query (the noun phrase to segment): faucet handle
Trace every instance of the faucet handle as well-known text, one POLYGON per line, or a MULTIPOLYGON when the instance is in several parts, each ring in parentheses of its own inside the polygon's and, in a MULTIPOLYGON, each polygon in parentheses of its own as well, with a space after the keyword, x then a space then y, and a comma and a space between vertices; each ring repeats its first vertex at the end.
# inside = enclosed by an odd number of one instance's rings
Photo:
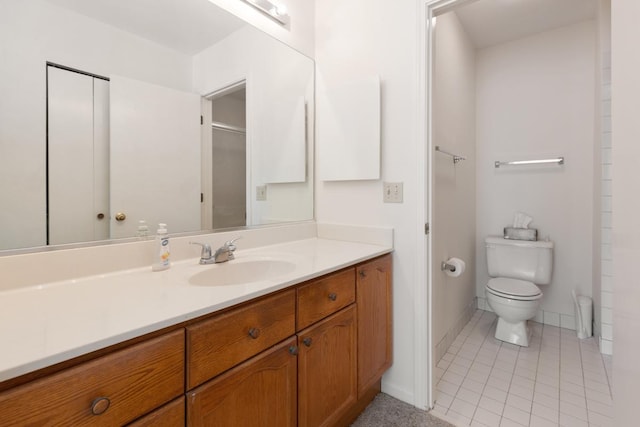
POLYGON ((225 245, 230 246, 232 246, 237 240, 242 239, 242 236, 239 236, 231 240, 226 242, 225 245))
POLYGON ((231 240, 226 242, 225 245, 228 251, 228 256, 229 260, 233 260, 235 258, 234 253, 234 252, 237 248, 234 242, 242 238, 242 236, 240 236, 233 239, 231 240))
POLYGON ((212 253, 211 246, 208 244, 197 242, 189 242, 189 243, 194 245, 198 245, 202 247, 201 252, 201 261, 204 260, 210 260, 212 256, 212 253))
POLYGON ((231 251, 232 251, 236 250, 236 246, 234 243, 238 240, 242 238, 242 236, 238 236, 240 237, 236 237, 236 238, 226 242, 225 245, 231 251))

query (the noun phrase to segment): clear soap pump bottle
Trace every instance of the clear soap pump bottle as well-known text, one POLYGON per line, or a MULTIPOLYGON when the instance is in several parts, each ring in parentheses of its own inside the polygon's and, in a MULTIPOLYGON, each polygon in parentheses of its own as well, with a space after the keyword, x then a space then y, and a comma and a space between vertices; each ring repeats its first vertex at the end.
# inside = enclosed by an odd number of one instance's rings
POLYGON ((162 271, 170 268, 170 249, 169 238, 167 231, 166 224, 160 223, 155 237, 154 256, 154 260, 152 266, 152 271, 162 271))

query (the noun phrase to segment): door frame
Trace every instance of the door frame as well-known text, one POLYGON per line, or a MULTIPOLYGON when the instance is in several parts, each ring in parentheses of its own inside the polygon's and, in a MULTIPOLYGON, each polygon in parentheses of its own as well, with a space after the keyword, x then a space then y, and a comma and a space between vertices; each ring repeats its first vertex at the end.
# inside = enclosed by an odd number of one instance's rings
MULTIPOLYGON (((417 96, 418 138, 417 156, 418 162, 418 201, 419 217, 423 220, 418 224, 420 228, 432 225, 434 184, 432 154, 434 147, 432 136, 432 102, 433 84, 434 30, 434 17, 461 5, 477 0, 417 0, 418 18, 418 69, 417 96)), ((432 298, 433 284, 432 280, 433 272, 431 232, 420 229, 424 239, 418 239, 417 251, 417 259, 425 261, 416 263, 416 281, 414 302, 415 322, 414 373, 415 371, 414 396, 415 406, 425 409, 432 409, 434 405, 433 365, 435 356, 433 345, 433 313, 432 298)))
MULTIPOLYGON (((216 98, 223 96, 244 87, 246 92, 245 101, 246 114, 245 121, 246 132, 245 135, 245 163, 246 167, 245 204, 245 227, 253 224, 253 217, 249 214, 253 212, 252 182, 251 153, 250 115, 251 103, 249 99, 249 87, 251 84, 249 75, 242 75, 222 85, 217 89, 208 92, 202 96, 203 103, 202 114, 202 126, 207 126, 210 130, 211 120, 211 109, 204 109, 204 102, 210 102, 216 98)), ((203 128, 201 134, 202 193, 204 202, 201 207, 201 221, 203 229, 213 229, 212 188, 212 169, 211 158, 212 154, 211 137, 211 132, 203 128)))

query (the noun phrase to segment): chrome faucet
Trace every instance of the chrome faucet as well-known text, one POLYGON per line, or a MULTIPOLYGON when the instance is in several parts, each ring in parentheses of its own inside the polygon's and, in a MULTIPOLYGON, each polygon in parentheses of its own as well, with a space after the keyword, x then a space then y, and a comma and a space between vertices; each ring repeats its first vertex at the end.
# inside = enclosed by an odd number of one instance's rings
POLYGON ((234 239, 226 242, 225 241, 224 245, 217 249, 213 257, 215 263, 220 263, 235 259, 234 252, 237 249, 234 242, 242 237, 238 237, 234 239))
POLYGON ((198 245, 202 247, 201 252, 201 257, 199 263, 204 265, 209 264, 213 264, 215 261, 213 256, 212 258, 212 250, 210 245, 208 244, 201 243, 197 242, 188 242, 191 244, 198 245))

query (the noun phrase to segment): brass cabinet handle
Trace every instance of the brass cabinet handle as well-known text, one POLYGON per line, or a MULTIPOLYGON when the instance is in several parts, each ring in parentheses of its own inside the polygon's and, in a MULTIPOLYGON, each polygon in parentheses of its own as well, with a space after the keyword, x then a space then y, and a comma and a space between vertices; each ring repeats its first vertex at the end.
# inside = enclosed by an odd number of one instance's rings
POLYGON ((100 415, 107 411, 107 410, 110 406, 110 399, 106 397, 98 397, 92 402, 91 407, 91 411, 93 415, 100 415))
POLYGON ((288 352, 292 355, 297 355, 298 353, 298 347, 296 346, 290 346, 288 352))
POLYGON ((330 293, 328 296, 328 298, 332 301, 336 301, 337 299, 337 294, 335 293, 330 293))
POLYGON ((125 220, 126 218, 126 214, 121 212, 117 212, 115 216, 116 221, 121 222, 125 220))
POLYGON ((310 347, 312 342, 312 338, 308 337, 303 339, 303 344, 308 347, 310 347))
POLYGON ((249 329, 248 335, 253 339, 257 339, 260 335, 260 329, 256 328, 253 328, 249 329))

